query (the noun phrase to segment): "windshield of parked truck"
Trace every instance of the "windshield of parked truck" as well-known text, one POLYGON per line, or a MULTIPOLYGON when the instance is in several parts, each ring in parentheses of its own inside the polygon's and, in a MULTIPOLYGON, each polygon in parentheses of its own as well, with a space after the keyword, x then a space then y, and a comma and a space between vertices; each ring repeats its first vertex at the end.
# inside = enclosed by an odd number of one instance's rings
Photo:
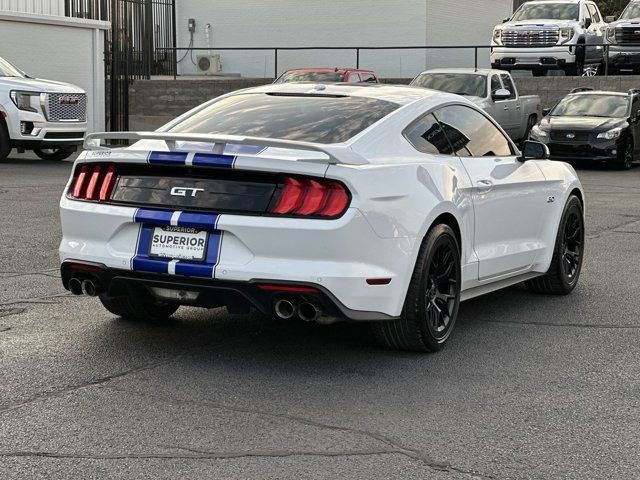
POLYGON ((640 18, 640 3, 635 3, 629 5, 620 16, 620 19, 635 19, 640 18))
POLYGON ((564 98, 550 113, 551 116, 578 116, 615 118, 622 118, 628 116, 629 100, 628 96, 616 95, 609 95, 589 94, 587 95, 571 95, 564 98))
POLYGON ((335 72, 298 72, 294 71, 292 72, 286 72, 280 77, 279 77, 275 83, 309 82, 319 82, 323 83, 342 82, 344 79, 344 74, 335 72))
POLYGON ((485 75, 457 73, 423 73, 417 77, 412 81, 411 85, 467 96, 485 97, 487 94, 487 81, 485 75))
POLYGON ((23 73, 16 68, 4 59, 0 58, 0 77, 24 77, 23 73))
POLYGON ((579 21, 579 4, 559 3, 525 3, 516 12, 510 20, 515 21, 530 20, 541 19, 568 20, 579 21))

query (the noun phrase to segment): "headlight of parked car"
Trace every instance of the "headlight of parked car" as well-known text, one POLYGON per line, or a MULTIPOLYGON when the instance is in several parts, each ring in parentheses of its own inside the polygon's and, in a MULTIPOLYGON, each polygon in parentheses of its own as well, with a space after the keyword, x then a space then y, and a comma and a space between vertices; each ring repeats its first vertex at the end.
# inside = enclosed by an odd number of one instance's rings
POLYGON ((537 125, 536 125, 532 127, 531 132, 530 131, 531 136, 539 138, 545 138, 549 135, 537 125))
POLYGON ((18 91, 11 91, 10 94, 11 99, 18 109, 33 112, 37 112, 36 108, 33 105, 33 98, 39 99, 40 93, 36 92, 18 91))
POLYGON ((498 45, 502 45, 502 29, 500 28, 494 28, 493 33, 493 41, 498 45))
POLYGON ((611 43, 615 43, 616 37, 616 27, 608 27, 606 31, 606 36, 607 40, 611 43))
POLYGON ((620 137, 623 129, 619 127, 620 128, 615 128, 605 132, 599 133, 597 136, 598 139, 602 139, 611 140, 616 139, 620 137))
POLYGON ((573 28, 563 28, 559 30, 559 39, 558 44, 563 44, 567 42, 573 38, 574 32, 573 28))

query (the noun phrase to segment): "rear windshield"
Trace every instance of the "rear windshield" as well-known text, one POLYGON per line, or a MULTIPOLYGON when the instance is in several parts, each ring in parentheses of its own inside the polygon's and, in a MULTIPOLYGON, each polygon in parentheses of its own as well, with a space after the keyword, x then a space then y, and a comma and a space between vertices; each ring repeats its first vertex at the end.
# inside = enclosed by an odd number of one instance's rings
POLYGON ((1 58, 0 59, 0 77, 23 77, 23 73, 14 67, 8 62, 1 58))
POLYGON ((316 82, 325 83, 340 82, 344 82, 344 74, 332 72, 321 73, 313 72, 286 72, 279 77, 275 83, 309 82, 316 82))
POLYGON ((618 117, 620 118, 628 116, 629 102, 628 96, 608 95, 591 95, 571 95, 563 99, 549 114, 553 116, 577 116, 600 117, 618 117))
POLYGON ((398 108, 398 104, 371 98, 339 96, 265 94, 264 93, 233 95, 214 103, 174 126, 170 132, 237 135, 303 141, 326 144, 344 142, 356 135, 398 108))
POLYGON ((411 85, 462 95, 470 96, 485 97, 487 92, 486 76, 482 75, 468 74, 442 73, 426 73, 420 75, 412 81, 411 85))
POLYGON ((540 19, 568 20, 579 21, 579 4, 558 3, 530 4, 526 3, 515 13, 511 19, 513 21, 531 20, 540 19))

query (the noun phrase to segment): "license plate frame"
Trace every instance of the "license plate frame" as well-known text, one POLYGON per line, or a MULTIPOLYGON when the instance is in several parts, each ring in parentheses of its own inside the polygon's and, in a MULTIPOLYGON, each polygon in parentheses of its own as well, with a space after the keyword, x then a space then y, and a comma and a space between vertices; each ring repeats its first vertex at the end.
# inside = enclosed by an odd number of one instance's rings
POLYGON ((168 259, 173 260, 181 260, 201 263, 205 261, 209 239, 209 232, 205 230, 201 230, 189 227, 169 226, 157 226, 153 228, 149 246, 148 256, 152 258, 168 259), (157 242, 155 240, 158 235, 164 235, 173 237, 186 239, 184 245, 180 245, 178 240, 178 245, 167 245, 167 242, 157 242), (189 245, 186 243, 193 243, 188 239, 196 239, 196 245, 189 245), (189 247, 193 253, 189 255, 189 247))

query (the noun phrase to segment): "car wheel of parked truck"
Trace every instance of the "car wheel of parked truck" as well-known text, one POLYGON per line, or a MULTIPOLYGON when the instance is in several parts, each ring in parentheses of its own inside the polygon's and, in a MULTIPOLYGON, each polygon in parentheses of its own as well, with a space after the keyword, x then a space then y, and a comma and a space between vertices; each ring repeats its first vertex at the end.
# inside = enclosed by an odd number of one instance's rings
POLYGON ((58 161, 66 159, 74 153, 75 149, 71 148, 49 148, 45 149, 34 149, 34 153, 40 158, 44 160, 58 161))
POLYGON ((565 295, 570 293, 577 285, 582 266, 584 249, 584 216, 582 203, 578 197, 571 195, 565 207, 558 231, 550 268, 545 275, 530 280, 525 283, 533 292, 557 295, 565 295))
POLYGON ((4 161, 9 155, 12 149, 10 144, 10 140, 6 125, 0 118, 0 161, 4 161))
POLYGON ((384 346, 396 349, 424 352, 434 352, 440 350, 450 336, 456 321, 460 300, 461 275, 460 250, 454 231, 446 224, 433 226, 424 240, 419 252, 416 264, 400 319, 395 321, 373 323, 374 333, 384 346))

